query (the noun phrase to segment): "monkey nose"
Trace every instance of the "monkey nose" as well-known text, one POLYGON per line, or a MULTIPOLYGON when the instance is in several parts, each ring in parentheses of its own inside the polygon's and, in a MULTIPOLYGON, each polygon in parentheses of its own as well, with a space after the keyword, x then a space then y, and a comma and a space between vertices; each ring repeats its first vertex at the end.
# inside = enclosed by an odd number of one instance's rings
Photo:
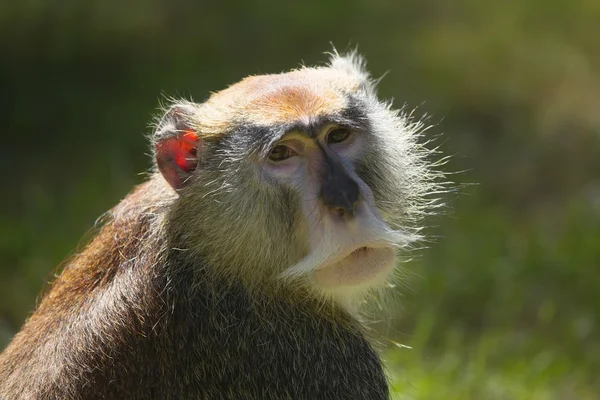
POLYGON ((322 200, 324 204, 335 216, 343 218, 353 218, 356 214, 356 208, 361 199, 360 191, 357 183, 352 180, 347 180, 341 186, 339 181, 337 184, 329 185, 323 188, 321 195, 322 200))

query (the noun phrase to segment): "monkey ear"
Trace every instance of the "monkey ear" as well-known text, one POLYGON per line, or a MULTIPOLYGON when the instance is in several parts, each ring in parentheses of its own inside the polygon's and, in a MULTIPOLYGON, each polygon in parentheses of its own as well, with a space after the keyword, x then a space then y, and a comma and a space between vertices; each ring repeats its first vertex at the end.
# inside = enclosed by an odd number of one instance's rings
POLYGON ((154 136, 154 147, 156 164, 159 170, 167 182, 176 190, 183 188, 189 181, 198 164, 198 155, 202 148, 202 142, 193 126, 193 107, 190 105, 174 105, 169 109, 159 123, 154 136))

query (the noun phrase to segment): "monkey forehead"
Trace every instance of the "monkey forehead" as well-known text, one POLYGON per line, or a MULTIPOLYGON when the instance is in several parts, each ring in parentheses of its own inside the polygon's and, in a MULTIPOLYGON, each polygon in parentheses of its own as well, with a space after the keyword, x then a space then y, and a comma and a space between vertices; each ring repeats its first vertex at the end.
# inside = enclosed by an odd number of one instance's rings
POLYGON ((312 118, 335 114, 345 108, 348 102, 346 94, 354 92, 359 88, 360 81, 356 77, 342 71, 326 68, 305 68, 281 74, 250 76, 222 91, 213 94, 205 104, 209 108, 230 114, 226 117, 230 120, 242 120, 259 126, 287 123, 307 120, 312 118))

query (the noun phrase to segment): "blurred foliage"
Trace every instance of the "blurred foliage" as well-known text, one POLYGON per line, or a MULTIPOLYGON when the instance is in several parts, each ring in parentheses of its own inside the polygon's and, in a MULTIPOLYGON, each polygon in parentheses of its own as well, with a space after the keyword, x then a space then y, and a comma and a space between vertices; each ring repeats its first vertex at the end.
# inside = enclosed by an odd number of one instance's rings
POLYGON ((340 50, 359 44, 375 77, 390 71, 380 85, 380 94, 429 117, 444 152, 455 155, 447 169, 462 172, 451 177, 459 183, 477 183, 448 198, 450 212, 431 221, 429 247, 405 266, 407 277, 397 292, 400 299, 383 331, 383 336, 406 345, 387 354, 389 368, 400 398, 571 399, 594 398, 600 390, 600 51, 600 3, 596 0, 456 0, 398 0, 298 2, 257 1, 199 2, 157 0, 135 1, 20 0, 0 2, 0 89, 2 194, 0 205, 0 347, 4 347, 35 305, 35 296, 63 258, 75 249, 98 216, 123 198, 150 165, 144 135, 162 93, 202 100, 209 94, 249 74, 273 72, 324 61, 331 42, 340 50))

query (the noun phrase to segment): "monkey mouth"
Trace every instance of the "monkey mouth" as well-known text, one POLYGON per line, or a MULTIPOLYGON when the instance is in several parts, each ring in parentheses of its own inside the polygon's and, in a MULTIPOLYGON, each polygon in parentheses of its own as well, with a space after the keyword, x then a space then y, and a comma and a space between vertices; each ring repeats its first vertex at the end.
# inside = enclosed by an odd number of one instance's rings
POLYGON ((361 286, 373 286, 386 281, 389 274, 395 265, 396 253, 394 249, 390 247, 379 247, 361 246, 349 252, 332 262, 325 263, 314 270, 312 274, 315 281, 318 285, 324 288, 337 288, 361 286))
POLYGON ((320 291, 338 294, 344 296, 360 292, 366 289, 383 286, 388 280, 396 264, 396 252, 418 239, 414 235, 398 230, 391 230, 382 221, 367 218, 358 232, 352 233, 332 231, 311 240, 310 249, 304 258, 281 273, 280 278, 285 279, 291 279, 303 277, 308 278, 310 284, 320 291))
POLYGON ((349 256, 359 256, 366 253, 370 249, 366 246, 363 246, 353 251, 349 256))

